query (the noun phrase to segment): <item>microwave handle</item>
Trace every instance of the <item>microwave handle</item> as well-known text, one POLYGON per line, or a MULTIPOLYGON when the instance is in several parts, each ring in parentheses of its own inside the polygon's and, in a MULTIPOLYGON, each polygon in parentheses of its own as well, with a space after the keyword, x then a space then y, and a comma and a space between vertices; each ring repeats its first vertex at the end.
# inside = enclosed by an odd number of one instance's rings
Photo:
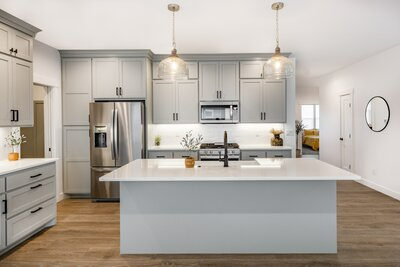
POLYGON ((230 105, 230 118, 232 121, 233 117, 233 107, 234 106, 230 105))

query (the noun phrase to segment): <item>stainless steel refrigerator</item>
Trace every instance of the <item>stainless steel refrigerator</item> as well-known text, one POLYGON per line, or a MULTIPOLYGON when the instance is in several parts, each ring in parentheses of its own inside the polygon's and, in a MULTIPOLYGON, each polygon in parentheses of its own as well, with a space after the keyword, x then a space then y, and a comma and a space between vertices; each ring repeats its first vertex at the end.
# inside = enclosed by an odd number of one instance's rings
POLYGON ((91 178, 91 195, 94 200, 119 200, 119 182, 103 182, 99 181, 100 177, 136 159, 142 158, 145 154, 145 121, 144 106, 143 102, 96 102, 90 104, 90 136, 91 178))

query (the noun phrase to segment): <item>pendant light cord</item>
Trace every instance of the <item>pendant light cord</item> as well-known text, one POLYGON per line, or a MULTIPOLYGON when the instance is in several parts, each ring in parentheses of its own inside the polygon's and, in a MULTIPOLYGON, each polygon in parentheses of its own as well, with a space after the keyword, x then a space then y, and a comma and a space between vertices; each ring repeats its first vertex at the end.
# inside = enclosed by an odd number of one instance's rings
POLYGON ((278 13, 279 9, 277 7, 276 12, 276 47, 279 47, 279 20, 278 13))
POLYGON ((173 40, 172 44, 173 46, 173 50, 177 49, 176 48, 175 35, 175 11, 171 12, 173 13, 173 25, 172 30, 173 40))

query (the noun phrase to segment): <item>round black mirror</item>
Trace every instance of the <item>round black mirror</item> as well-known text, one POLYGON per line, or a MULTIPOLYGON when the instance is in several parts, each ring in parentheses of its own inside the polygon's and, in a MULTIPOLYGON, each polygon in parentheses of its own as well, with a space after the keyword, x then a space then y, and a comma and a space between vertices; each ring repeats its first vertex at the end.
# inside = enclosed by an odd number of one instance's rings
POLYGON ((365 110, 365 117, 367 125, 372 131, 376 132, 380 132, 384 130, 387 126, 390 118, 390 111, 389 106, 387 102, 384 98, 379 96, 374 96, 376 97, 371 98, 368 103, 365 110))

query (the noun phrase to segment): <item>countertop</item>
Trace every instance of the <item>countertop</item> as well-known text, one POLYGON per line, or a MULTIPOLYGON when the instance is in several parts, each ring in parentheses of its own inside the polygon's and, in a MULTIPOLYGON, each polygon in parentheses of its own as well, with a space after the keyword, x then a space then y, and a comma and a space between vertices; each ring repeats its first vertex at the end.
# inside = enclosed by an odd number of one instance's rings
MULTIPOLYGON (((272 146, 264 144, 254 145, 240 145, 239 143, 239 148, 242 150, 291 150, 292 148, 288 146, 272 146)), ((179 145, 161 145, 159 146, 152 146, 148 148, 148 151, 182 151, 186 150, 179 145)))
POLYGON ((254 161, 229 161, 230 167, 224 168, 222 162, 210 161, 198 161, 195 168, 184 168, 184 159, 142 159, 136 160, 116 170, 101 177, 99 181, 120 181, 124 182, 131 181, 141 182, 146 181, 282 181, 323 180, 361 180, 359 176, 316 159, 305 158, 299 159, 292 158, 282 159, 269 159, 261 158, 254 161))
POLYGON ((15 161, 4 160, 0 161, 0 176, 8 174, 14 172, 34 167, 50 163, 55 162, 59 159, 57 158, 25 158, 27 159, 22 159, 15 161))

